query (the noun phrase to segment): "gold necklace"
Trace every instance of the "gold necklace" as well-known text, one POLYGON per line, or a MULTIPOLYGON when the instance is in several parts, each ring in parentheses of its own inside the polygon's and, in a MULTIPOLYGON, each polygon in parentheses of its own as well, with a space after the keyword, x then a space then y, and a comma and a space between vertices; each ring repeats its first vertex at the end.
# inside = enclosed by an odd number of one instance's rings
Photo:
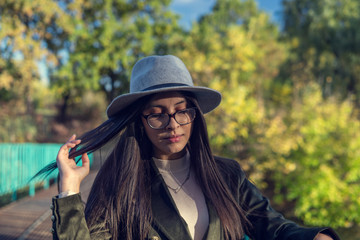
MULTIPOLYGON (((168 188, 172 190, 173 191, 175 192, 173 193, 178 193, 182 188, 185 183, 189 180, 191 170, 190 172, 190 168, 191 169, 189 166, 189 170, 186 178, 181 184, 180 183, 178 187, 174 188, 170 186, 167 184, 166 184, 168 188)), ((177 181, 176 177, 173 175, 171 171, 170 172, 170 173, 173 177, 175 180, 176 181, 177 181)))

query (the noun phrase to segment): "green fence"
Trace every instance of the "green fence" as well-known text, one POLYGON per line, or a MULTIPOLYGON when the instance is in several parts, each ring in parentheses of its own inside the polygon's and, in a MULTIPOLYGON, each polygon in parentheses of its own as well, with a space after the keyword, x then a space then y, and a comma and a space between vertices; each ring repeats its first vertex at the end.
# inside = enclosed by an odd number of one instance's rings
MULTIPOLYGON (((41 169, 48 164, 55 161, 57 153, 61 146, 61 144, 38 144, 34 143, 14 144, 2 143, 0 146, 0 196, 6 194, 12 193, 12 200, 16 200, 17 198, 16 194, 18 189, 29 187, 29 195, 32 196, 35 194, 35 185, 40 182, 44 182, 44 188, 48 188, 50 179, 56 179, 58 174, 58 170, 53 171, 52 173, 43 180, 39 178, 29 182, 30 179, 41 169)), ((91 161, 93 156, 89 156, 91 161)))

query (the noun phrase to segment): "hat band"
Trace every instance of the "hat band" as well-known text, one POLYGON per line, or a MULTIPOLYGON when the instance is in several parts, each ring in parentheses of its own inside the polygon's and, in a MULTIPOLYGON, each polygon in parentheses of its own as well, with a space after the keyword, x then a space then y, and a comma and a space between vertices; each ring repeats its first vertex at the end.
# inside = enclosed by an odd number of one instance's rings
POLYGON ((167 83, 165 84, 161 84, 155 85, 145 89, 141 90, 142 91, 147 91, 157 89, 172 87, 177 87, 188 86, 190 86, 186 84, 174 83, 167 83))

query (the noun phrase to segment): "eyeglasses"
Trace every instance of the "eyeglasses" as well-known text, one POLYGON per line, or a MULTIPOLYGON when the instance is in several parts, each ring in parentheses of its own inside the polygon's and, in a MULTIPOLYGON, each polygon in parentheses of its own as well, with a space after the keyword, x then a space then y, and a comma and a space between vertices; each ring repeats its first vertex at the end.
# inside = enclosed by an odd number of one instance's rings
POLYGON ((176 112, 172 114, 165 113, 157 114, 142 115, 146 120, 149 126, 154 129, 163 129, 167 127, 170 122, 170 118, 174 118, 177 123, 182 126, 182 125, 186 125, 190 123, 195 119, 196 115, 196 108, 186 108, 188 109, 181 110, 176 112))

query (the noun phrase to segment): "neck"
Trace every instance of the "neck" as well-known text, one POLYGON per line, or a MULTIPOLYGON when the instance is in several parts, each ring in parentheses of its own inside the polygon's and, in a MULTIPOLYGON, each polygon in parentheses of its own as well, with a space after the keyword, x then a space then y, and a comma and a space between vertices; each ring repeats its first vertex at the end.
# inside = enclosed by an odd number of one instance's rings
POLYGON ((188 153, 187 152, 184 156, 177 159, 174 159, 170 161, 162 159, 159 159, 155 157, 153 157, 154 162, 158 169, 162 172, 164 171, 169 172, 179 172, 183 171, 187 172, 190 167, 190 154, 188 153))
POLYGON ((156 153, 156 151, 154 152, 154 156, 156 159, 167 160, 176 160, 181 158, 185 156, 187 152, 186 148, 185 148, 181 151, 176 153, 170 154, 166 154, 156 153))

